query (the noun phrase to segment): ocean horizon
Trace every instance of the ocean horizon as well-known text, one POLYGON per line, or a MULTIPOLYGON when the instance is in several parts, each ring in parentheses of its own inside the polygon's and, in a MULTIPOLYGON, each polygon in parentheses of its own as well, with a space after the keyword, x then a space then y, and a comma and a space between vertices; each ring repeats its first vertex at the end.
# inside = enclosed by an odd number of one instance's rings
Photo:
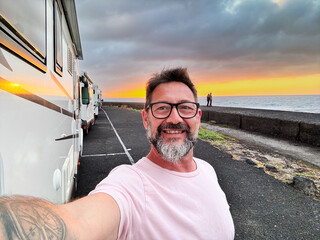
MULTIPOLYGON (((263 95, 259 96, 213 96, 212 106, 231 107, 245 108, 256 109, 279 110, 284 111, 303 112, 314 113, 320 113, 320 95, 263 95)), ((145 102, 145 98, 104 98, 104 102, 145 102)), ((206 97, 200 96, 198 98, 200 105, 205 106, 207 105, 206 97)))

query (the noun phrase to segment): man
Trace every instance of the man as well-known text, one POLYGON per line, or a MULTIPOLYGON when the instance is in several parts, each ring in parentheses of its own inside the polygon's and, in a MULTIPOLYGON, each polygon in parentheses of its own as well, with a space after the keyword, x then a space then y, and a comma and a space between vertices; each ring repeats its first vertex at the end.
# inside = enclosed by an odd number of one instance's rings
POLYGON ((212 93, 210 92, 207 96, 207 106, 212 106, 212 93))
POLYGON ((208 93, 207 98, 207 106, 209 106, 210 100, 210 93, 208 93))
POLYGON ((31 236, 35 239, 47 238, 54 239, 189 239, 234 239, 234 228, 232 219, 226 199, 217 181, 216 175, 213 169, 208 163, 193 157, 193 147, 196 141, 201 117, 201 111, 197 102, 197 93, 185 69, 178 68, 164 71, 151 78, 147 87, 147 92, 145 108, 142 112, 143 123, 147 131, 147 136, 152 145, 149 154, 140 160, 134 166, 123 165, 116 168, 86 197, 64 205, 56 205, 37 199, 27 199, 23 197, 13 200, 0 198, 0 239, 13 239, 22 235, 31 236))

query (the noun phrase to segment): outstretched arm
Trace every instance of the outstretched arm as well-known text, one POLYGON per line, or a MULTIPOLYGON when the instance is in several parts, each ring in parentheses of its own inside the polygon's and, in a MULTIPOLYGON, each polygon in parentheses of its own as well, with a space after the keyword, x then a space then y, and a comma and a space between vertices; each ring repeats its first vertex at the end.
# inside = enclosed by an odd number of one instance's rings
POLYGON ((116 239, 120 220, 120 212, 117 204, 109 195, 98 193, 64 205, 56 205, 40 199, 18 196, 0 198, 0 239, 55 239, 59 240, 66 239, 116 239))
POLYGON ((66 225, 57 208, 52 204, 39 199, 17 196, 12 197, 5 197, 0 199, 0 220, 1 224, 0 239, 50 239, 66 239, 67 231, 66 225))

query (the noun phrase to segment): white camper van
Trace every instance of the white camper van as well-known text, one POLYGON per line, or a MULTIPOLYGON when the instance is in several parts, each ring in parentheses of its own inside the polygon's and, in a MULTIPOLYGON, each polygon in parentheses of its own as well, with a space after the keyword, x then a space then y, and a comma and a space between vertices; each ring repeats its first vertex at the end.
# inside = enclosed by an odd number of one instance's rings
POLYGON ((79 91, 81 96, 80 100, 81 122, 81 126, 85 135, 87 135, 89 131, 90 128, 94 125, 95 121, 94 115, 93 94, 93 85, 94 85, 92 80, 86 72, 84 72, 80 77, 80 86, 81 90, 79 91))
POLYGON ((94 117, 96 118, 98 117, 99 109, 101 108, 102 104, 102 92, 99 88, 97 84, 93 84, 93 101, 94 117))
POLYGON ((1 0, 0 19, 0 129, 0 195, 8 195, 17 194, 34 196, 46 199, 56 203, 65 203, 70 199, 82 144, 82 133, 80 122, 78 100, 79 68, 78 60, 83 58, 74 0, 14 0, 1 0))

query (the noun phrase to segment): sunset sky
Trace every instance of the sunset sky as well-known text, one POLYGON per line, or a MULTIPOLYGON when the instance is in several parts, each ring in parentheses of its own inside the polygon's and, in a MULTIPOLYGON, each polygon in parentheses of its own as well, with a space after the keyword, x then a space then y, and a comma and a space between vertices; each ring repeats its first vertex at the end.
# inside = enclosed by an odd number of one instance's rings
POLYGON ((144 97, 146 82, 154 72, 158 72, 165 68, 178 67, 186 67, 198 90, 199 96, 204 96, 211 91, 215 96, 320 94, 320 0, 193 0, 77 0, 76 4, 84 58, 80 65, 102 89, 104 98, 133 97, 144 97))

